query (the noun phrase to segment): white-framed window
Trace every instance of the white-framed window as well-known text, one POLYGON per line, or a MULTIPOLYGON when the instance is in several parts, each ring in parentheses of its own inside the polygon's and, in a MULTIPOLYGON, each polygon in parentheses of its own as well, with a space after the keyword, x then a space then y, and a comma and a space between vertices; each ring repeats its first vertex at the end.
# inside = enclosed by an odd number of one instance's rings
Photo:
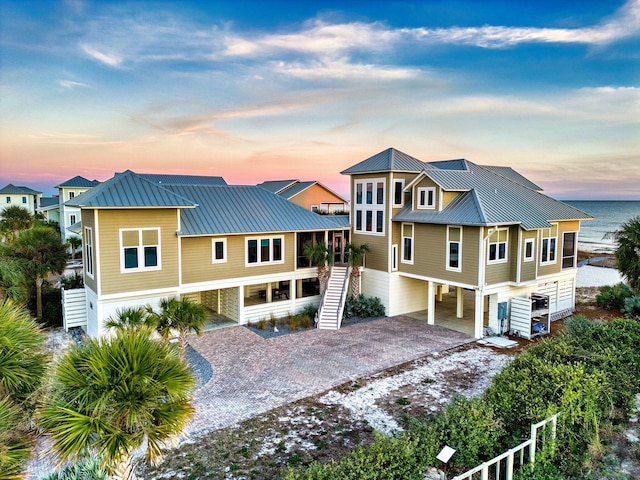
POLYGON ((160 228, 154 227, 148 228, 120 229, 121 255, 121 271, 124 273, 142 271, 161 270, 160 251, 160 228))
POLYGON ((284 236, 278 236, 276 237, 255 237, 247 238, 246 243, 246 266, 252 266, 270 264, 280 264, 284 263, 284 236))
POLYGON ((508 239, 508 229, 504 228, 505 229, 499 229, 495 231, 489 236, 488 253, 488 263, 502 263, 507 261, 508 239))
POLYGON ((76 222, 76 216, 75 214, 71 214, 70 217, 70 224, 68 225, 74 225, 76 222))
POLYGON ((414 237, 414 224, 410 223, 404 223, 401 225, 402 231, 402 263, 413 264, 414 252, 413 253, 414 247, 413 239, 414 237))
POLYGON ((393 271, 397 271, 398 269, 398 245, 393 243, 392 247, 391 264, 391 270, 393 271))
POLYGON ((376 235, 384 235, 385 213, 385 188, 386 184, 385 179, 368 179, 355 182, 356 197, 356 201, 354 209, 355 213, 355 231, 361 233, 376 235))
POLYGON ((227 241, 225 237, 221 239, 212 239, 212 263, 227 263, 227 241))
POLYGON ((69 199, 71 199, 75 197, 75 192, 69 192, 69 199))
POLYGON ((27 204, 27 197, 25 196, 22 197, 22 202, 23 204, 27 204))
POLYGON ((94 261, 93 238, 93 233, 91 227, 84 227, 83 244, 84 242, 84 258, 83 260, 85 267, 87 275, 94 279, 94 261))
POLYGON ((462 269, 462 227, 449 226, 447 230, 447 259, 446 270, 460 272, 462 269))
POLYGON ((563 232, 562 259, 562 269, 573 268, 576 266, 577 254, 577 232, 563 232))
POLYGON ((435 202, 436 191, 435 187, 421 187, 417 189, 417 209, 435 209, 435 202))
POLYGON ((547 264, 556 264, 557 233, 558 225, 553 223, 550 228, 546 228, 542 229, 541 252, 540 259, 540 263, 544 265, 547 264))
POLYGON ((532 239, 525 239, 524 246, 524 260, 525 262, 529 262, 534 260, 535 246, 535 239, 531 238, 532 239))
POLYGON ((396 207, 402 206, 404 202, 403 203, 404 192, 403 192, 405 185, 405 179, 395 179, 393 183, 393 206, 396 207))

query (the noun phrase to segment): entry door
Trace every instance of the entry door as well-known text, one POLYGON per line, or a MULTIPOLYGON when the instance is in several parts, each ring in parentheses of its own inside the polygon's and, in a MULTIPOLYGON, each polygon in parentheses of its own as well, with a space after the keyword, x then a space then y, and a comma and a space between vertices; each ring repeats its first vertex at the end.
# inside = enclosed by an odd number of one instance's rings
POLYGON ((334 232, 333 237, 334 259, 334 264, 340 264, 344 263, 344 251, 343 234, 334 232))

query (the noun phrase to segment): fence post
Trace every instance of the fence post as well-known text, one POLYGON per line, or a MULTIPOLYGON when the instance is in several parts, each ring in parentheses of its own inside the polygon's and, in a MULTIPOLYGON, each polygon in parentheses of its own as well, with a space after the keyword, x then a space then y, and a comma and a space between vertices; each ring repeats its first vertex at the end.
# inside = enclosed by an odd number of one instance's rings
POLYGON ((506 460, 506 480, 512 480, 513 475, 514 461, 514 454, 512 449, 509 453, 509 455, 506 460))
POLYGON ((535 425, 536 424, 531 424, 531 436, 530 453, 530 457, 529 461, 532 465, 535 461, 535 456, 537 440, 536 435, 537 437, 537 429, 535 425))

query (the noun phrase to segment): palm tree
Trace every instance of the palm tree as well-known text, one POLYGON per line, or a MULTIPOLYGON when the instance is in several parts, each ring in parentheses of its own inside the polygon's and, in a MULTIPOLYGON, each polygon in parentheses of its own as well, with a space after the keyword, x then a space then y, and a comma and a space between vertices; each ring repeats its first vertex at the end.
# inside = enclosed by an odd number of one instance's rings
POLYGON ((105 325, 108 328, 113 328, 117 330, 121 330, 131 328, 139 328, 144 326, 155 327, 153 311, 148 307, 126 307, 121 309, 117 309, 115 316, 112 316, 107 319, 105 325))
POLYGON ((172 298, 160 300, 160 312, 154 315, 154 320, 157 330, 163 338, 167 339, 171 338, 173 329, 178 331, 179 346, 181 354, 181 358, 184 358, 187 344, 187 335, 192 332, 202 336, 203 329, 208 317, 205 307, 186 298, 178 299, 172 298))
POLYGON ((74 235, 67 238, 67 242, 69 245, 71 249, 71 258, 75 260, 75 254, 77 249, 81 244, 82 246, 82 240, 79 236, 74 235))
POLYGON ((117 331, 115 337, 85 340, 82 345, 72 345, 58 361, 52 380, 49 398, 40 411, 40 426, 51 435, 55 449, 62 460, 78 461, 88 454, 98 457, 108 472, 132 473, 132 453, 146 444, 145 455, 153 464, 161 459, 161 449, 168 440, 182 431, 194 411, 191 401, 191 391, 195 384, 195 379, 188 365, 180 359, 178 348, 163 339, 152 338, 150 328, 142 327, 117 331))
POLYGON ((29 229, 34 225, 35 219, 28 210, 17 205, 13 205, 3 210, 0 216, 0 228, 9 242, 11 242, 16 239, 21 231, 29 229))
POLYGON ((323 295, 327 284, 329 271, 329 267, 332 263, 333 257, 332 253, 324 242, 320 242, 316 244, 308 244, 304 246, 303 251, 304 255, 306 256, 312 265, 316 265, 318 278, 320 285, 320 294, 323 295))
POLYGON ((65 269, 68 257, 66 246, 61 240, 56 231, 48 227, 37 226, 31 229, 23 231, 13 244, 14 255, 25 260, 27 270, 27 274, 31 274, 35 278, 37 309, 37 318, 42 320, 42 285, 46 276, 51 273, 62 273, 65 269))
POLYGON ((352 297, 355 301, 360 296, 360 269, 363 264, 364 256, 371 250, 367 243, 362 244, 348 243, 346 247, 348 254, 349 261, 352 267, 352 297))
POLYGON ((623 224, 619 230, 613 233, 614 238, 618 241, 618 245, 616 252, 617 268, 626 279, 630 286, 635 292, 640 293, 640 215, 630 219, 623 224))
POLYGON ((11 256, 5 249, 0 246, 0 302, 9 298, 19 303, 25 303, 28 299, 28 289, 22 263, 11 256))

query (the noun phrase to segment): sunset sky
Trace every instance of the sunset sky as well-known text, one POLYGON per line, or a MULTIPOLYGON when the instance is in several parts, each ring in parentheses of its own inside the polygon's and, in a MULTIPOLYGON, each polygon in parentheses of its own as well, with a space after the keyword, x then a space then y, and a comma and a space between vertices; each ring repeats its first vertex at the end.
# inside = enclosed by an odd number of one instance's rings
POLYGON ((640 0, 522 1, 275 1, 145 2, 4 0, 0 7, 0 185, 25 185, 51 195, 55 185, 76 175, 104 181, 125 168, 142 173, 179 173, 223 176, 229 183, 254 184, 271 179, 319 180, 338 192, 348 196, 348 179, 338 172, 390 146, 425 161, 463 157, 480 164, 511 166, 544 188, 546 193, 561 199, 640 199, 640 0))

